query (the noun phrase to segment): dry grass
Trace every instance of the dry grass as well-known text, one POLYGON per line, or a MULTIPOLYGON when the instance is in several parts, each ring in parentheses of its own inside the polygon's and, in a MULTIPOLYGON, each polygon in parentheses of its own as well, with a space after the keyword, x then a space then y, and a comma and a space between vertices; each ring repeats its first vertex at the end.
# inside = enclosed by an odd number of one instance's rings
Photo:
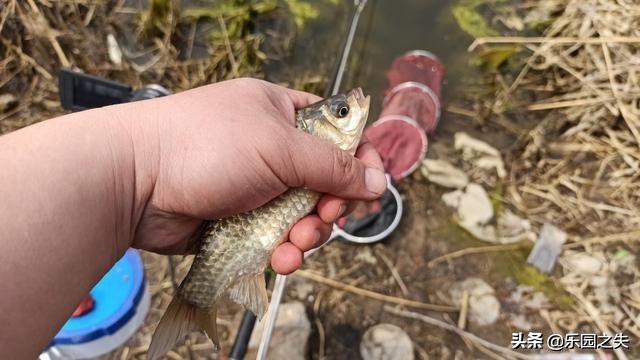
MULTIPOLYGON (((127 8, 124 1, 96 1, 88 0, 66 1, 31 0, 24 1, 1 0, 0 8, 0 95, 7 95, 0 105, 0 135, 61 113, 57 93, 57 72, 62 67, 76 68, 84 72, 122 82, 137 87, 156 82, 175 92, 238 76, 262 77, 261 66, 264 55, 259 48, 264 36, 243 29, 252 24, 253 19, 240 19, 222 12, 217 19, 183 16, 179 13, 176 0, 153 1, 168 6, 164 12, 141 6, 127 8), (110 34, 115 38, 123 55, 121 63, 109 55, 107 38, 110 34), (226 32, 226 22, 241 30, 231 34, 226 32)), ((125 2, 139 4, 143 2, 125 2)))
MULTIPOLYGON (((511 106, 529 111, 549 110, 535 127, 522 136, 512 160, 506 201, 539 226, 546 222, 551 222, 568 232, 570 241, 566 246, 598 260, 602 266, 595 274, 577 273, 569 258, 576 253, 566 250, 561 260, 563 271, 562 284, 577 300, 575 313, 551 312, 551 318, 561 330, 572 331, 588 328, 595 332, 622 332, 635 338, 632 343, 640 342, 640 306, 640 273, 638 269, 638 228, 640 221, 640 182, 638 178, 640 163, 640 60, 640 9, 635 1, 616 0, 566 0, 559 4, 565 10, 544 33, 544 37, 479 39, 475 45, 516 42, 522 44, 531 52, 521 72, 514 82, 505 86, 491 106, 494 114, 501 114, 511 106), (522 100, 532 94, 538 99, 534 104, 522 100), (563 323, 558 320, 567 316, 573 321, 563 323)), ((625 354, 618 351, 615 356, 625 360, 625 354)))
MULTIPOLYGON (((137 87, 152 83, 158 83, 175 92, 238 76, 262 77, 261 66, 264 56, 259 47, 264 37, 243 27, 252 24, 253 18, 239 19, 220 13, 214 20, 181 16, 177 8, 177 1, 154 1, 168 6, 165 10, 143 7, 126 7, 125 3, 142 4, 142 2, 80 0, 68 1, 28 0, 0 0, 0 135, 64 113, 59 104, 57 86, 57 71, 63 67, 76 68, 86 73, 122 82, 137 87), (120 64, 110 57, 107 44, 109 34, 116 38, 123 55, 120 64), (231 24, 237 32, 230 34, 226 29, 231 24)), ((144 359, 155 327, 174 294, 174 278, 179 282, 188 270, 192 259, 185 257, 174 257, 175 276, 172 277, 167 257, 144 252, 143 257, 152 298, 150 312, 138 333, 123 346, 101 358, 106 359, 144 359)), ((172 359, 215 358, 211 342, 203 335, 194 333, 183 343, 167 355, 172 359)), ((231 335, 238 327, 238 307, 231 306, 220 314, 218 322, 223 349, 228 350, 233 339, 231 335)))

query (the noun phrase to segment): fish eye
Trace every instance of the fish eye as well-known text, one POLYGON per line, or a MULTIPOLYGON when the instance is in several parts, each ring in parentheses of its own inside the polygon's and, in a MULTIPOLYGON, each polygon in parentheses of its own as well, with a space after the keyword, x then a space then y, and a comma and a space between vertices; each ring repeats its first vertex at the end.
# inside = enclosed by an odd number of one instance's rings
POLYGON ((347 116, 348 115, 350 110, 349 106, 346 102, 342 101, 340 101, 333 104, 332 104, 331 108, 333 115, 339 118, 343 118, 347 116))

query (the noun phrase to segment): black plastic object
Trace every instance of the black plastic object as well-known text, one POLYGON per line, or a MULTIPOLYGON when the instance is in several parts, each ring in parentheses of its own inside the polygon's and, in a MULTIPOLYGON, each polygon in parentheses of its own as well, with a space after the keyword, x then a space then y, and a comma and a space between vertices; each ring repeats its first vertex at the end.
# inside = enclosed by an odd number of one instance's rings
POLYGON ((126 85, 77 72, 66 69, 59 70, 59 94, 62 107, 67 110, 76 111, 100 107, 128 102, 132 95, 132 88, 126 85))
POLYGON ((244 359, 247 350, 251 335, 255 325, 256 317, 251 311, 245 310, 243 317, 231 350, 229 354, 229 360, 240 360, 244 359))
POLYGON ((160 85, 154 84, 147 85, 139 89, 133 90, 130 86, 74 71, 66 69, 62 69, 59 73, 59 91, 61 104, 64 109, 74 111, 78 111, 112 105, 155 98, 169 95, 170 91, 160 85))
POLYGON ((134 91, 132 95, 131 99, 129 99, 130 102, 143 100, 166 96, 171 94, 169 90, 160 85, 154 84, 150 84, 134 91))
POLYGON ((393 195, 390 191, 386 191, 378 201, 380 202, 380 210, 357 219, 354 215, 348 215, 345 220, 344 224, 341 226, 346 233, 360 237, 370 237, 381 233, 391 226, 398 210, 398 205, 393 195))

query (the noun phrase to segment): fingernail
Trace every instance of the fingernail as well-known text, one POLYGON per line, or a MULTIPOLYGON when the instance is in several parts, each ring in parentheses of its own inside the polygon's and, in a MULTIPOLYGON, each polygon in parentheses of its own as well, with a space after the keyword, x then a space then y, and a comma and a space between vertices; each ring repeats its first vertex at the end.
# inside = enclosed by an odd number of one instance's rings
POLYGON ((320 241, 320 232, 317 230, 315 230, 313 236, 313 247, 315 247, 319 245, 320 241))
POLYGON ((333 221, 334 222, 336 221, 343 216, 347 208, 347 205, 345 204, 341 204, 337 213, 333 221))
POLYGON ((365 173, 365 184, 367 189, 371 192, 379 195, 383 193, 386 189, 387 184, 386 183, 387 180, 385 174, 381 170, 373 168, 366 168, 365 173))

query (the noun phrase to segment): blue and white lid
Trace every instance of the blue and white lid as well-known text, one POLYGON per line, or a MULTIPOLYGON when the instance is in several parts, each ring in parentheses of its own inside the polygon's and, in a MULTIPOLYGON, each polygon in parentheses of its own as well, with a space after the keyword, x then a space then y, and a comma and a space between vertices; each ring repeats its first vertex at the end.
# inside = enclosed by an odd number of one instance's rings
POLYGON ((93 306, 81 315, 70 318, 50 343, 46 352, 41 355, 41 359, 82 358, 99 356, 112 350, 123 344, 135 333, 142 323, 149 309, 150 295, 146 288, 143 263, 137 250, 129 249, 125 254, 94 287, 89 294, 93 300, 93 306))

